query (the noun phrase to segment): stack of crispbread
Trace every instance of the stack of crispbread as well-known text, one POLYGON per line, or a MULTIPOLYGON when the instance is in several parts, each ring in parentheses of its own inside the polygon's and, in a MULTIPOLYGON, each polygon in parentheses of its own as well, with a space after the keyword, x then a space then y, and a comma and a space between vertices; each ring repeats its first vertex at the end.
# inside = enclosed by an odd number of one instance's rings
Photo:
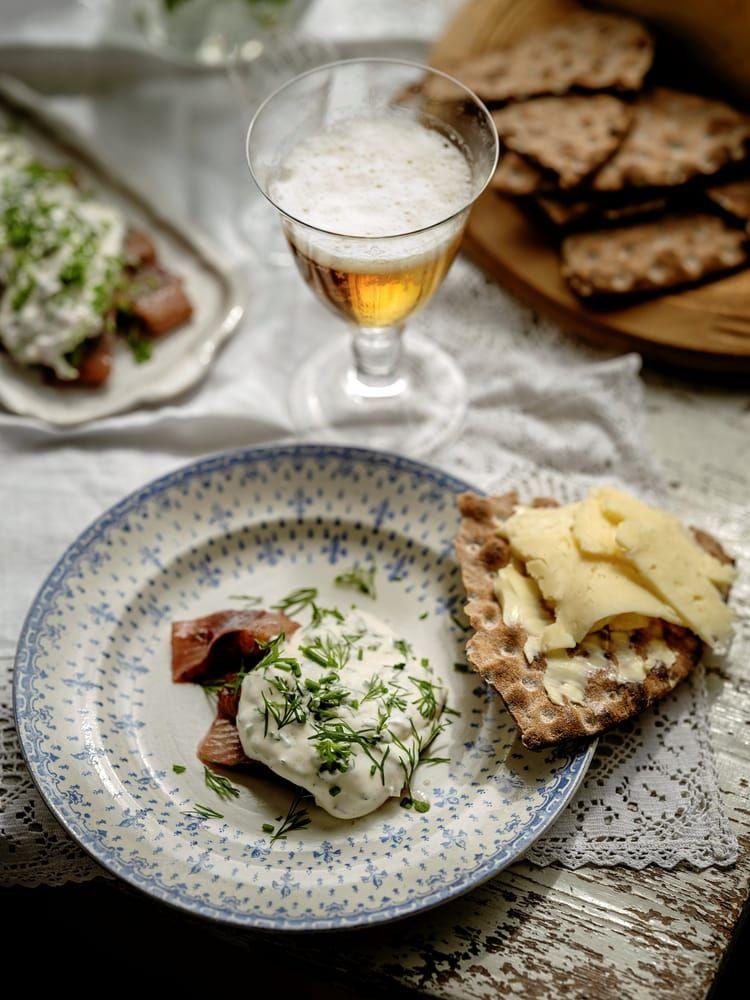
POLYGON ((521 199, 536 218, 548 221, 560 237, 562 273, 573 291, 583 299, 611 301, 632 294, 654 294, 715 277, 747 265, 750 227, 750 117, 722 101, 648 83, 655 44, 648 29, 634 18, 585 10, 524 37, 501 51, 487 53, 446 68, 492 106, 503 152, 492 185, 501 194, 521 199))
POLYGON ((462 520, 455 544, 466 593, 465 612, 473 633, 466 646, 469 663, 501 695, 520 730, 523 744, 535 750, 569 739, 595 735, 634 716, 672 690, 699 662, 704 644, 721 651, 731 636, 732 616, 726 602, 734 574, 732 562, 719 543, 705 532, 685 529, 676 518, 611 487, 602 487, 580 502, 562 507, 542 497, 523 507, 515 492, 493 498, 464 493, 458 500, 462 520))

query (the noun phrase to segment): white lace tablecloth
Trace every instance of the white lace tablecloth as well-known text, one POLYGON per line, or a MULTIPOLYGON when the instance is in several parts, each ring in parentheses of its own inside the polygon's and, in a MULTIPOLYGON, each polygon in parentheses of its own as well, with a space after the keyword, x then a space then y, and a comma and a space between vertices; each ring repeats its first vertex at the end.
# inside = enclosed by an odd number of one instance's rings
MULTIPOLYGON (((119 157, 123 170, 157 191, 162 202, 208 231, 245 264, 251 305, 241 331, 224 350, 203 385, 170 404, 106 420, 88 428, 63 433, 0 411, 0 705, 3 717, 0 756, 0 882, 55 883, 102 874, 55 823, 34 790, 20 756, 12 720, 10 687, 12 656, 23 618, 36 589, 64 548, 98 514, 139 484, 208 451, 283 439, 291 434, 285 406, 285 388, 299 361, 328 337, 343 335, 290 268, 269 261, 276 221, 263 211, 246 176, 242 159, 242 118, 224 80, 153 84, 129 92, 57 101, 56 105, 119 157), (247 211, 255 232, 250 246, 240 218, 247 211)), ((459 258, 434 302, 411 325, 453 353, 465 370, 471 395, 470 413, 459 439, 429 458, 485 488, 573 496, 590 482, 613 478, 646 495, 660 494, 660 475, 645 443, 638 357, 610 357, 569 340, 519 306, 467 261, 459 258)), ((528 854, 536 864, 668 866, 686 861, 698 867, 731 864, 738 850, 719 801, 708 738, 702 671, 654 709, 602 739, 587 778, 557 826, 528 854)), ((748 560, 741 526, 726 518, 712 527, 740 552, 742 574, 734 595, 743 624, 730 656, 746 662, 748 649, 748 560)))

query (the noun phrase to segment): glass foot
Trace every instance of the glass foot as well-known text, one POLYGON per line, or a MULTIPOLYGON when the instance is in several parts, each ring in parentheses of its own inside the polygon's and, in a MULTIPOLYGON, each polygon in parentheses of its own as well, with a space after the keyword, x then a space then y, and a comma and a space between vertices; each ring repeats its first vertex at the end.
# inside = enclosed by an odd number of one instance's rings
POLYGON ((290 410, 297 434, 313 439, 382 449, 414 456, 424 456, 452 440, 458 433, 463 423, 467 405, 466 379, 454 360, 427 338, 407 332, 404 337, 402 358, 397 379, 376 386, 359 380, 353 367, 351 345, 342 337, 309 358, 293 378, 290 394, 290 410))

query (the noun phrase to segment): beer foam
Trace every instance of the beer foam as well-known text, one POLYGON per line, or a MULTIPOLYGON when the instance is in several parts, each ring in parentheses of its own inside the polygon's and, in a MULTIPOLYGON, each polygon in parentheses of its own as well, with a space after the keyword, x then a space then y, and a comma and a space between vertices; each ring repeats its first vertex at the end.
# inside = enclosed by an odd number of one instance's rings
POLYGON ((474 188, 471 166, 461 150, 438 131, 427 128, 412 119, 395 114, 344 120, 301 141, 284 160, 269 186, 269 195, 281 210, 296 219, 327 232, 352 237, 389 237, 413 232, 436 224, 456 213, 470 202, 474 188))

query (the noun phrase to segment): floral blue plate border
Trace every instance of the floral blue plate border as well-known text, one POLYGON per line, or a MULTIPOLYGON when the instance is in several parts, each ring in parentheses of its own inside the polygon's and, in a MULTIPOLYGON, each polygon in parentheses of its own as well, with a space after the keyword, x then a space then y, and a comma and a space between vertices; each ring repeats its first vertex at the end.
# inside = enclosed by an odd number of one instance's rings
POLYGON ((238 925, 279 930, 322 930, 375 924, 425 910, 467 891, 520 858, 563 810, 587 770, 595 745, 537 754, 524 750, 501 702, 475 676, 453 669, 466 639, 455 616, 463 595, 451 543, 458 523, 454 495, 472 486, 433 467, 387 453, 325 445, 284 445, 223 453, 192 463, 141 488, 107 511, 70 546, 42 586, 28 614, 16 651, 14 695, 16 719, 23 752, 39 791, 61 824, 104 868, 154 897, 195 914, 238 925), (261 827, 284 812, 289 792, 261 779, 238 779, 241 795, 229 805, 212 801, 193 755, 212 712, 203 694, 192 685, 176 687, 169 680, 169 621, 223 607, 244 586, 273 599, 302 583, 329 587, 341 564, 376 559, 379 575, 378 610, 442 670, 459 716, 446 734, 448 763, 420 769, 421 788, 433 804, 426 814, 403 810, 395 799, 369 817, 343 824, 314 808, 310 826, 273 845, 261 827), (221 819, 203 819, 188 814, 196 799, 222 809, 221 819), (172 763, 186 765, 185 773, 174 773, 172 763))

